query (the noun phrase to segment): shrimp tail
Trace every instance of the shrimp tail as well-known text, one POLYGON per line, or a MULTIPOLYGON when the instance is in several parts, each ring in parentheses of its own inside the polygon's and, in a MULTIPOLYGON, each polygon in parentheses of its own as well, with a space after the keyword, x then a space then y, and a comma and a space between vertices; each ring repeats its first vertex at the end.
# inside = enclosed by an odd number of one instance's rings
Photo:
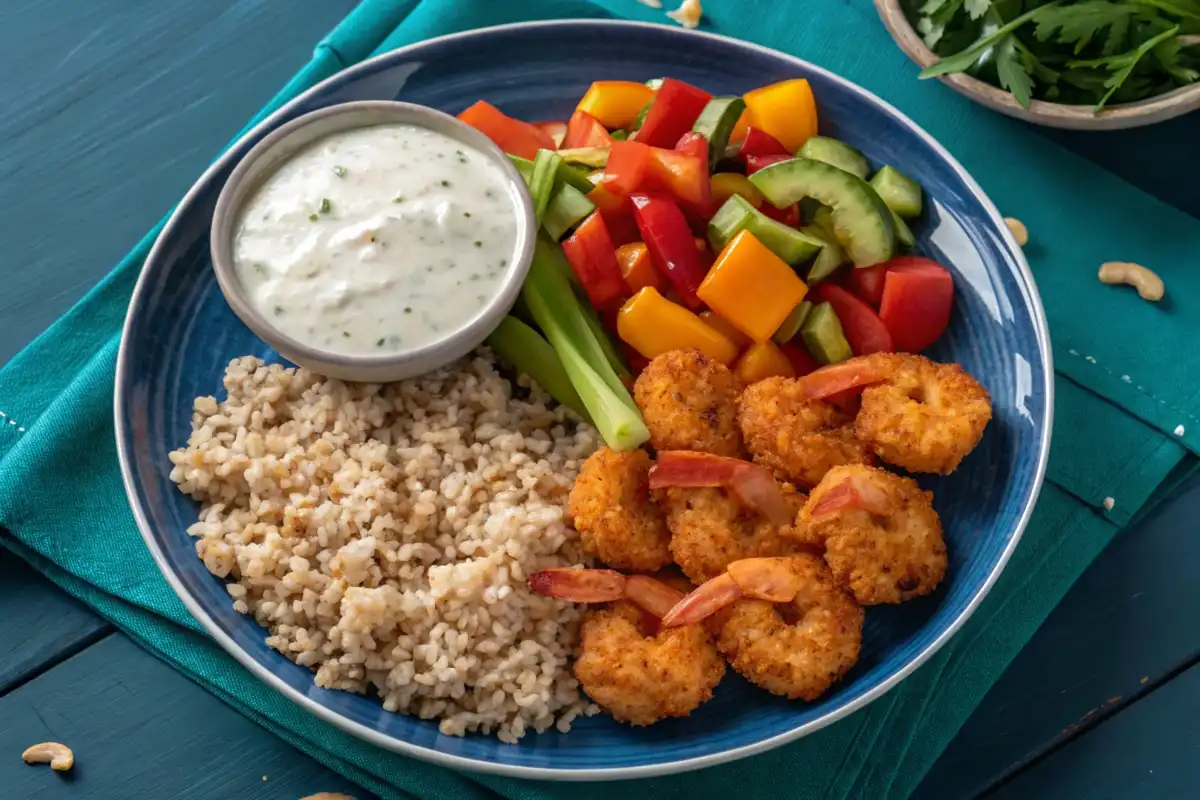
POLYGON ((785 603, 793 601, 800 589, 800 580, 790 563, 790 559, 782 557, 755 557, 732 562, 727 568, 728 574, 737 585, 744 596, 775 603, 785 603))
POLYGON ((662 628, 670 628, 700 622, 741 598, 744 593, 730 574, 727 572, 706 582, 678 602, 662 619, 662 628))
POLYGON ((653 578, 642 575, 630 575, 625 579, 624 596, 657 619, 663 618, 676 605, 685 597, 684 593, 653 578))
POLYGON ((848 476, 844 480, 820 494, 809 513, 812 518, 817 518, 845 510, 862 510, 881 515, 888 514, 891 510, 887 494, 870 482, 855 476, 848 476))
POLYGON ((788 505, 777 482, 770 472, 762 467, 743 460, 692 451, 661 451, 649 475, 650 489, 669 487, 724 487, 733 493, 742 504, 758 512, 776 526, 787 526, 794 522, 794 513, 788 505))
POLYGON ((528 579, 529 586, 536 593, 558 599, 582 603, 598 603, 611 602, 621 599, 625 594, 627 580, 624 575, 613 570, 599 569, 547 568, 531 574, 528 579))

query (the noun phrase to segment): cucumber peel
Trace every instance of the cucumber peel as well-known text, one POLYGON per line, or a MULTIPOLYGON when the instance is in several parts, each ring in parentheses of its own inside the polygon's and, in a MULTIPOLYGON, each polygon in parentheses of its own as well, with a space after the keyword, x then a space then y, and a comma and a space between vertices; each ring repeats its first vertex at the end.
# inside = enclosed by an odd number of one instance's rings
POLYGON ((923 207, 923 200, 921 187, 915 181, 890 165, 885 165, 871 178, 870 183, 885 204, 901 217, 913 218, 920 215, 923 207))
POLYGON ((709 172, 716 172, 717 165, 723 157, 726 146, 735 126, 745 109, 745 101, 740 97, 714 97, 707 104, 694 124, 692 130, 704 136, 709 145, 709 172))
POLYGON ((869 165, 864 155, 857 149, 835 138, 820 136, 811 136, 795 154, 799 157, 820 161, 836 167, 865 180, 869 172, 869 165))
POLYGON ((872 187, 860 178, 828 164, 805 158, 795 158, 771 165, 749 176, 751 182, 776 208, 784 208, 806 197, 812 197, 832 209, 833 234, 856 266, 869 266, 889 260, 895 253, 895 232, 890 211, 872 187))
POLYGON ((714 252, 719 253, 732 238, 743 229, 747 229, 764 245, 788 264, 795 265, 813 256, 824 243, 804 233, 768 217, 739 195, 732 195, 721 207, 708 223, 707 235, 714 252))

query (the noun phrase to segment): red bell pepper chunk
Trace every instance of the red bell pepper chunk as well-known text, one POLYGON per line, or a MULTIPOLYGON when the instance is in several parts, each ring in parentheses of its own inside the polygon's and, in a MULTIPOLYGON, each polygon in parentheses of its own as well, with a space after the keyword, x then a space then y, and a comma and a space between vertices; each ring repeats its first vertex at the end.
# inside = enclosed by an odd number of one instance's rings
POLYGON ((634 208, 634 217, 655 266, 666 276, 684 304, 694 310, 703 305, 696 294, 707 273, 696 247, 687 220, 677 204, 671 199, 660 195, 634 194, 631 198, 634 208))
POLYGON ((876 313, 865 302, 842 287, 832 284, 820 284, 812 293, 812 303, 829 302, 841 323, 845 336, 855 355, 865 355, 877 352, 894 352, 895 348, 888 328, 876 313))
POLYGON ((753 174, 758 171, 766 167, 782 161, 792 160, 792 156, 776 154, 776 155, 757 156, 753 155, 745 157, 746 171, 747 175, 753 174))
POLYGON ((851 269, 847 278, 850 290, 874 308, 878 309, 882 299, 885 275, 888 269, 888 262, 877 266, 851 269))
POLYGON ((906 352, 919 352, 930 346, 942 335, 949 323, 953 302, 954 286, 952 277, 946 269, 931 260, 915 256, 892 259, 886 272, 879 317, 887 328, 898 350, 906 352))
POLYGON ((791 157, 791 153, 785 146, 772 136, 759 129, 750 127, 740 149, 741 158, 781 155, 787 157, 791 157))
POLYGON ((642 126, 636 133, 636 140, 647 145, 663 148, 673 147, 683 134, 690 131, 696 120, 713 96, 709 93, 678 80, 667 78, 663 82, 652 102, 642 126))
POLYGON ((796 377, 801 377, 815 371, 820 365, 805 349, 790 342, 778 346, 791 365, 796 377))
POLYGON ((608 161, 604 171, 604 185, 611 192, 618 195, 631 195, 635 193, 666 191, 682 201, 698 205, 707 205, 709 201, 709 179, 706 158, 661 148, 651 147, 640 142, 619 141, 612 144, 608 161))
POLYGON ((613 245, 602 215, 594 211, 562 244, 565 255, 595 309, 603 310, 619 303, 628 291, 621 273, 613 245))
POLYGON ((773 206, 768 202, 764 202, 759 209, 762 213, 772 219, 792 227, 798 227, 800 223, 800 213, 798 203, 794 203, 787 207, 782 209, 777 208, 773 206))
POLYGON ((567 132, 568 124, 561 121, 541 121, 532 123, 535 127, 549 135, 556 144, 557 147, 561 147, 567 132))
POLYGON ((477 129, 490 139, 506 153, 531 160, 536 157, 538 149, 556 150, 554 142, 550 135, 536 126, 508 116, 482 99, 463 111, 457 116, 460 120, 477 129))
POLYGON ((562 149, 589 147, 608 147, 613 141, 607 130, 601 123, 585 111, 577 110, 572 115, 566 126, 566 133, 561 145, 562 149))
POLYGON ((688 131, 679 139, 674 148, 676 151, 708 160, 709 150, 708 142, 702 134, 692 131, 688 131))

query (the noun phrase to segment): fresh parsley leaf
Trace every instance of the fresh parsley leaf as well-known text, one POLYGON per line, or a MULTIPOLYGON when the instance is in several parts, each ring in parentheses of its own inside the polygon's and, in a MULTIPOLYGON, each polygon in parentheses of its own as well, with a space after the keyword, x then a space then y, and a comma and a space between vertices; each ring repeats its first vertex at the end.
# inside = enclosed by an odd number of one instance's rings
POLYGON ((1185 44, 1178 35, 1160 43, 1154 49, 1153 54, 1160 67, 1178 83, 1182 85, 1186 85, 1200 80, 1200 72, 1184 65, 1181 50, 1185 44))
POLYGON ((966 71, 991 47, 1006 36, 1032 19, 1043 9, 1058 6, 1056 1, 1023 14, 979 39, 976 43, 956 54, 942 59, 937 63, 925 69, 920 73, 919 78, 924 79, 966 71))
POLYGON ((1023 43, 1014 33, 1012 39, 1024 68, 1038 81, 1053 87, 1058 81, 1061 74, 1048 66, 1023 43))
POLYGON ((1140 9, 1135 5, 1111 2, 1107 0, 1088 0, 1067 6, 1044 7, 1038 11, 1035 17, 1036 25, 1035 37, 1043 42, 1055 37, 1058 42, 1065 44, 1074 44, 1074 54, 1079 55, 1090 43, 1094 36, 1105 28, 1120 22, 1127 27, 1130 17, 1140 9))
POLYGON ((1102 54, 1108 56, 1119 52, 1124 49, 1128 34, 1131 19, 1127 17, 1116 19, 1110 26, 1108 35, 1102 48, 1102 54))
POLYGON ((1009 90, 1022 107, 1028 109, 1032 98, 1033 84, 1029 73, 1019 57, 1015 43, 1014 35, 1010 34, 998 46, 996 52, 996 68, 1001 87, 1009 90))
POLYGON ((964 6, 971 19, 979 19, 988 11, 991 6, 991 0, 965 0, 964 6))
POLYGON ((1158 45, 1176 35, 1179 29, 1175 26, 1144 42, 1133 50, 1120 54, 1093 59, 1068 62, 1068 67, 1075 69, 1080 68, 1099 68, 1111 70, 1113 74, 1102 83, 1108 90, 1095 107, 1096 112, 1102 110, 1108 101, 1126 82, 1139 62, 1158 45))
POLYGON ((1200 20, 1200 0, 1131 0, 1136 4, 1155 8, 1181 18, 1200 20))

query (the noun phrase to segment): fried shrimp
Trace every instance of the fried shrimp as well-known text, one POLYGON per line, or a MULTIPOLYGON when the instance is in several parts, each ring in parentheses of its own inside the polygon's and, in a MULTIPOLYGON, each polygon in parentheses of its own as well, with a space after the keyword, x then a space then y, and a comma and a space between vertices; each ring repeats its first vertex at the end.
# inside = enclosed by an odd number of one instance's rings
POLYGON ((825 559, 838 583, 849 591, 863 605, 898 603, 932 592, 945 576, 948 560, 940 519, 931 502, 932 494, 922 491, 914 480, 865 466, 844 466, 833 469, 813 491, 801 514, 801 525, 794 529, 803 541, 824 548, 825 559))
POLYGON ((738 456, 741 451, 741 438, 736 419, 738 397, 742 387, 736 376, 724 365, 695 350, 674 350, 657 356, 645 367, 635 382, 633 395, 650 432, 650 443, 655 449, 700 451, 727 456, 738 456))
POLYGON ((646 726, 665 718, 685 716, 708 700, 725 673, 725 661, 715 647, 705 627, 699 623, 663 629, 657 621, 685 595, 682 591, 648 576, 624 576, 610 570, 549 569, 533 574, 529 583, 537 592, 564 599, 591 602, 612 602, 607 606, 588 611, 582 624, 580 651, 573 671, 587 695, 619 721, 646 726))
POLYGON ((690 626, 706 618, 716 633, 717 646, 737 672, 756 685, 778 695, 813 701, 853 667, 860 653, 864 615, 861 607, 837 584, 828 568, 817 555, 802 554, 783 558, 757 558, 731 563, 727 572, 701 586, 681 601, 662 620, 663 627, 690 626))
POLYGON ((805 486, 815 486, 830 468, 843 464, 872 463, 873 458, 868 448, 854 436, 854 416, 829 403, 808 397, 801 382, 793 379, 773 377, 751 385, 742 394, 738 419, 745 444, 756 462, 805 486))
POLYGON ((603 446, 586 460, 571 491, 568 508, 586 553, 615 568, 638 572, 652 572, 670 564, 672 557, 669 548, 670 535, 661 512, 651 500, 648 485, 649 456, 642 450, 617 453, 603 446))
POLYGON ((992 415, 988 391, 957 364, 937 363, 917 354, 878 353, 852 359, 814 372, 799 380, 802 392, 807 396, 821 398, 853 388, 862 388, 861 406, 854 423, 855 436, 884 461, 912 472, 948 474, 977 446, 992 415))

